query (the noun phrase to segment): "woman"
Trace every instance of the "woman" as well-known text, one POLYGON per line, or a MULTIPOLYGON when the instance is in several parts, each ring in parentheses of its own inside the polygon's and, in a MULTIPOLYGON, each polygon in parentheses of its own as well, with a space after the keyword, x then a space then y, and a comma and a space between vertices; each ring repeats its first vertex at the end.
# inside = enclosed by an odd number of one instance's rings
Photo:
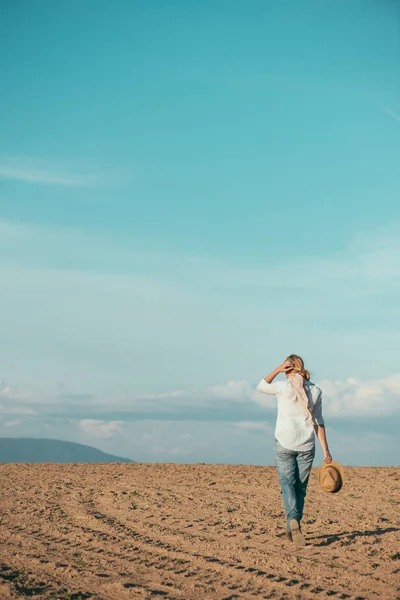
POLYGON ((278 412, 275 433, 275 459, 287 521, 287 537, 298 546, 304 546, 306 542, 301 531, 300 523, 302 518, 307 485, 315 453, 315 431, 321 444, 324 456, 324 462, 329 464, 332 460, 328 446, 322 412, 322 391, 310 381, 310 374, 304 367, 304 362, 301 357, 293 354, 287 358, 285 362, 259 383, 257 389, 261 392, 277 396, 278 404, 278 412), (272 383, 279 373, 285 373, 288 381, 280 381, 272 383))

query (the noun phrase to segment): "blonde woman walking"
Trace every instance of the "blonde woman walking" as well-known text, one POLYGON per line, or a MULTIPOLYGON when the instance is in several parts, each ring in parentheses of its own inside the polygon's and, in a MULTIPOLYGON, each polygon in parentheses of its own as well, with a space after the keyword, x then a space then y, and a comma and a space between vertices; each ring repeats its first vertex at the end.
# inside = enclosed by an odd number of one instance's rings
POLYGON ((268 376, 260 382, 257 389, 261 392, 276 396, 278 401, 278 412, 275 433, 275 461, 286 515, 288 539, 292 540, 297 546, 304 546, 306 542, 301 530, 301 523, 307 486, 311 469, 315 454, 315 432, 321 444, 324 456, 324 462, 328 464, 333 461, 329 451, 322 412, 322 391, 310 381, 310 374, 304 367, 304 362, 301 357, 292 354, 268 376), (279 373, 285 373, 287 380, 272 383, 279 373))

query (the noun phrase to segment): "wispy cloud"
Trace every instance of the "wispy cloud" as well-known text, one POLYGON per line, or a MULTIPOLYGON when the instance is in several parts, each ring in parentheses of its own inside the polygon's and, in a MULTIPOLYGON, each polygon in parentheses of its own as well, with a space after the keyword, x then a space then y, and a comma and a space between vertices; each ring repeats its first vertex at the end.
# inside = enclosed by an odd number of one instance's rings
POLYGON ((389 108, 385 106, 383 108, 385 112, 391 116, 391 117, 400 122, 400 116, 393 111, 389 108))
MULTIPOLYGON (((83 407, 79 394, 69 394, 67 403, 64 394, 40 392, 33 393, 18 391, 11 393, 0 394, 0 414, 35 415, 39 418, 70 419, 78 419, 81 430, 102 437, 109 437, 117 433, 126 422, 147 419, 166 421, 182 420, 183 416, 187 421, 235 421, 243 424, 238 427, 246 427, 248 423, 263 422, 273 417, 276 409, 276 399, 272 396, 256 391, 256 385, 245 381, 232 381, 222 385, 208 388, 196 388, 174 392, 137 395, 127 393, 121 397, 111 394, 87 396, 83 407)), ((323 380, 317 383, 323 391, 324 415, 338 420, 345 420, 349 417, 369 418, 394 416, 400 413, 400 374, 394 374, 380 379, 363 379, 352 377, 341 380, 323 380)), ((256 427, 249 425, 248 429, 256 427)))
POLYGON ((18 426, 21 422, 20 420, 14 420, 10 421, 7 421, 4 423, 5 427, 14 427, 18 426))
POLYGON ((271 424, 267 422, 259 421, 242 421, 236 423, 236 427, 240 430, 251 431, 259 431, 263 432, 270 431, 271 429, 271 424))
POLYGON ((91 436, 95 438, 108 438, 122 432, 123 421, 113 421, 107 422, 99 420, 90 419, 86 419, 80 421, 79 425, 82 430, 91 436))
POLYGON ((31 170, 12 167, 8 167, 0 165, 0 177, 6 179, 10 179, 30 183, 66 186, 83 186, 94 182, 86 178, 70 176, 38 170, 31 170))
POLYGON ((0 405, 0 415, 27 415, 32 416, 36 414, 36 411, 30 408, 18 406, 10 405, 0 405))
POLYGON ((71 163, 42 159, 20 158, 0 156, 0 179, 7 179, 27 183, 68 187, 78 187, 93 186, 114 183, 120 178, 114 174, 103 171, 96 167, 90 166, 83 168, 75 162, 71 163))
POLYGON ((243 400, 244 398, 255 399, 256 391, 247 381, 230 381, 226 383, 227 384, 212 387, 208 392, 213 396, 217 398, 223 398, 228 399, 233 401, 238 400, 243 400))
MULTIPOLYGON (((255 391, 246 387, 258 376, 262 361, 269 365, 279 357, 295 350, 304 355, 313 370, 321 377, 344 379, 352 375, 369 377, 369 365, 373 362, 377 373, 398 372, 396 361, 400 318, 400 243, 400 224, 359 234, 345 247, 334 255, 292 257, 278 263, 268 258, 262 263, 235 263, 206 257, 190 262, 187 256, 140 252, 124 239, 65 228, 48 228, 0 221, 0 302, 2 313, 10 317, 4 321, 0 343, 3 373, 13 384, 21 385, 21 363, 26 383, 41 386, 54 385, 56 381, 73 382, 72 395, 92 394, 121 396, 127 389, 135 394, 149 392, 142 400, 142 410, 157 410, 157 406, 174 406, 177 413, 183 412, 204 391, 190 392, 199 379, 199 368, 204 388, 216 385, 212 393, 203 398, 218 398, 218 411, 221 416, 226 397, 250 397, 255 391), (154 369, 163 388, 148 386, 154 379, 154 369), (81 364, 91 364, 91 369, 81 369, 81 364)), ((80 418, 95 418, 91 414, 80 411, 80 418)), ((250 420, 250 415, 242 414, 236 420, 250 420)))

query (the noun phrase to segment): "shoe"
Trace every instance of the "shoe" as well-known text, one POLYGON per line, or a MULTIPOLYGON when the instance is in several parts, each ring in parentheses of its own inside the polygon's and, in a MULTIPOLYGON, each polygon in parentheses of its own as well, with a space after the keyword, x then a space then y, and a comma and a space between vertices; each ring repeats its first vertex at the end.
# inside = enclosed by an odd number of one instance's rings
POLYGON ((289 531, 287 531, 286 534, 286 539, 291 542, 293 541, 292 537, 292 533, 289 531))
POLYGON ((293 541, 296 546, 301 547, 305 546, 306 542, 304 537, 301 531, 300 526, 297 520, 295 519, 291 519, 290 524, 290 529, 293 541))

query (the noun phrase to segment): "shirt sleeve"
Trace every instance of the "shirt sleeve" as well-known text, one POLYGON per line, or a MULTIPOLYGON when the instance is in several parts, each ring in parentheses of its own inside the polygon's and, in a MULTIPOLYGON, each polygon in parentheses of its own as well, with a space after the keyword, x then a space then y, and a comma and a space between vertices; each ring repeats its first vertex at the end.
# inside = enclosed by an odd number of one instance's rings
POLYGON ((322 413, 322 393, 319 394, 319 395, 313 411, 313 416, 314 422, 318 425, 324 425, 324 421, 322 413))
POLYGON ((282 382, 268 383, 267 383, 263 378, 258 385, 257 388, 258 391, 269 395, 278 395, 282 390, 282 382))

